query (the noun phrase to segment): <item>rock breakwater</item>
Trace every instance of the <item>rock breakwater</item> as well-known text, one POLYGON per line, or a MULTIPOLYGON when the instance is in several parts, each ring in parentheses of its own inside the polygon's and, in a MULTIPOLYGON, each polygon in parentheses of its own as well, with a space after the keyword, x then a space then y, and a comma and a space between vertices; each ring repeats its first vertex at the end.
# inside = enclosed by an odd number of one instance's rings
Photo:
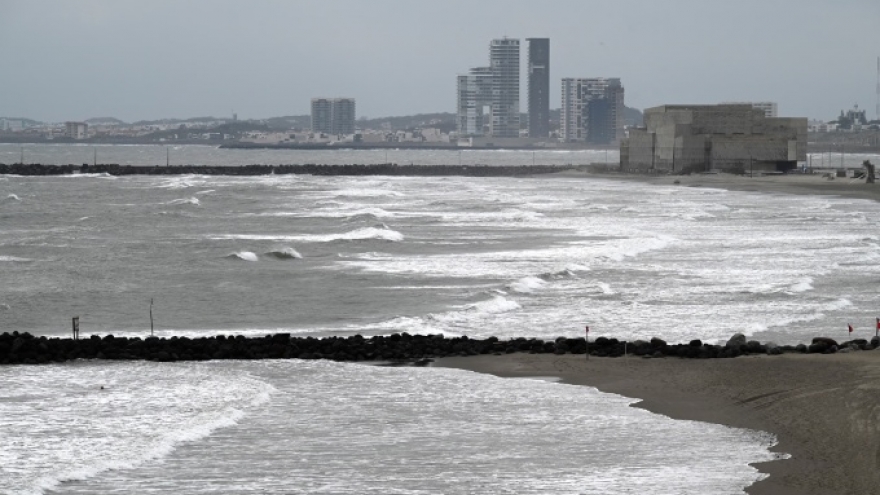
POLYGON ((734 336, 726 345, 714 345, 695 340, 688 343, 670 344, 658 338, 628 342, 612 338, 600 337, 588 343, 584 338, 559 338, 552 340, 525 338, 502 340, 492 337, 485 339, 472 339, 465 336, 448 338, 442 335, 411 335, 407 333, 368 337, 360 336, 316 338, 312 337, 293 337, 289 334, 276 334, 253 338, 234 336, 147 338, 132 337, 96 336, 80 339, 36 337, 28 333, 6 332, 0 335, 0 364, 38 364, 57 363, 79 359, 142 360, 166 362, 235 359, 326 359, 340 361, 375 361, 424 364, 435 358, 457 356, 516 353, 585 354, 602 357, 619 357, 627 354, 649 358, 677 357, 698 359, 727 358, 753 354, 818 353, 852 352, 858 350, 873 350, 880 346, 880 337, 869 341, 861 339, 840 343, 827 338, 817 338, 809 345, 785 346, 746 340, 740 335, 734 336))

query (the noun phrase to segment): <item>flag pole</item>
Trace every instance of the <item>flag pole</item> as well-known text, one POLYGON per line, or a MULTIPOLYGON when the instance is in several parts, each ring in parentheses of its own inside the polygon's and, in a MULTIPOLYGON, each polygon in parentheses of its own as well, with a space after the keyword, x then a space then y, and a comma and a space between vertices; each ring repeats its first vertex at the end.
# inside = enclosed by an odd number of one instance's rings
POLYGON ((150 310, 149 310, 151 326, 151 338, 154 334, 153 321, 153 314, 152 310, 153 306, 153 298, 151 298, 150 305, 150 310))

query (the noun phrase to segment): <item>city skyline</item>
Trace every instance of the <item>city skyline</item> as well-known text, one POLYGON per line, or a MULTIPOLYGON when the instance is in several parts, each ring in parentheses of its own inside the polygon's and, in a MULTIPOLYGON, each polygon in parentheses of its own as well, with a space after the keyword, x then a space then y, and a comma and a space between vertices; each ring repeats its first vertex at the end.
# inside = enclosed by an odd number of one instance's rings
MULTIPOLYGON (((554 62, 550 74, 550 107, 559 108, 561 78, 608 75, 626 81, 628 106, 641 109, 666 104, 711 104, 726 101, 777 101, 780 114, 830 120, 856 103, 875 119, 876 60, 880 50, 880 35, 873 25, 880 16, 880 3, 864 0, 853 0, 837 6, 814 0, 797 3, 747 1, 722 5, 686 0, 658 4, 644 0, 616 3, 561 1, 543 7, 520 1, 473 3, 455 0, 439 5, 380 0, 368 4, 351 0, 283 2, 116 2, 93 0, 72 3, 48 0, 7 1, 0 4, 0 55, 7 65, 0 93, 0 116, 55 122, 110 116, 130 121, 238 113, 241 119, 308 114, 310 98, 317 94, 343 94, 358 98, 358 115, 370 117, 456 111, 454 75, 485 64, 485 42, 499 38, 551 38, 554 62), (465 7, 470 13, 465 19, 457 15, 465 7)), ((520 90, 519 109, 526 113, 528 92, 520 90)), ((520 63, 520 80, 527 81, 528 63, 520 63)))

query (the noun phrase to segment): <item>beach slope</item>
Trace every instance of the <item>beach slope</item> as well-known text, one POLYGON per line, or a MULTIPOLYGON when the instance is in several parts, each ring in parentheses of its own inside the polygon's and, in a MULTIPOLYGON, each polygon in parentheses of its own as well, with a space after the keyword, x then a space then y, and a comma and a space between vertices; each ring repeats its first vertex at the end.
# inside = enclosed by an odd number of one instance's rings
POLYGON ((438 361, 437 366, 461 368, 506 377, 556 376, 566 383, 596 387, 602 391, 642 399, 636 406, 677 419, 697 420, 774 433, 780 441, 773 451, 790 454, 792 458, 755 465, 769 477, 746 489, 751 495, 870 495, 880 491, 880 351, 861 351, 830 355, 794 354, 704 360, 667 358, 603 358, 567 355, 510 354, 506 355, 445 358, 438 361))

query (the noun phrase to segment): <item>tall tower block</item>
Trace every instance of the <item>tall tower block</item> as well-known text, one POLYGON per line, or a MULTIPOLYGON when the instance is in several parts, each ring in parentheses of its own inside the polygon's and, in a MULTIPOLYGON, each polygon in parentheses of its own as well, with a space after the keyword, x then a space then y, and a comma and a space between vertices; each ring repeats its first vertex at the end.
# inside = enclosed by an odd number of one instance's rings
POLYGON ((549 93, 550 89, 549 68, 549 38, 528 38, 528 120, 529 137, 536 138, 547 138, 549 134, 549 93))

